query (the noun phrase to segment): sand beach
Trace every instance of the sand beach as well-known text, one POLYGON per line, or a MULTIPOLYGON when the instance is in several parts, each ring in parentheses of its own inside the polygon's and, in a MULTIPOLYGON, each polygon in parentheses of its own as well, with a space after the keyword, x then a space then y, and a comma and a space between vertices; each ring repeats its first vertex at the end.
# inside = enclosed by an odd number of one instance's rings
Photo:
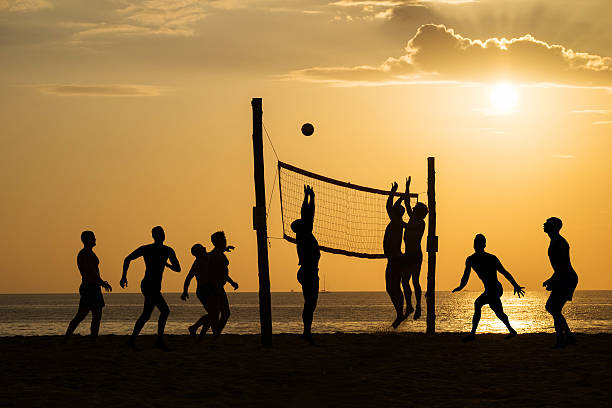
POLYGON ((525 334, 508 341, 498 334, 481 334, 473 343, 463 344, 458 333, 446 333, 430 336, 415 333, 347 334, 317 334, 318 347, 309 346, 295 335, 283 334, 274 335, 272 348, 263 348, 257 335, 224 335, 215 342, 209 337, 199 344, 187 336, 167 336, 167 342, 174 351, 165 353, 154 348, 154 336, 141 336, 138 341, 141 351, 135 352, 123 346, 126 336, 101 336, 93 346, 87 337, 75 336, 66 344, 60 336, 0 338, 0 354, 4 373, 0 390, 0 405, 10 407, 65 407, 69 406, 148 407, 217 407, 233 406, 302 407, 446 406, 450 407, 499 406, 531 407, 558 406, 607 406, 612 399, 612 348, 612 334, 578 335, 578 345, 556 350, 550 348, 554 341, 554 334, 525 334))

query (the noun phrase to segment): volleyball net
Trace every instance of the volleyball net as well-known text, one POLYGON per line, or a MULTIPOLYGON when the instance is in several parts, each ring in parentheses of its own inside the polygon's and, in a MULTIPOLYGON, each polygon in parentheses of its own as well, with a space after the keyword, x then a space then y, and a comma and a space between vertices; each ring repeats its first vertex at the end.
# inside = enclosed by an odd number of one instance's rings
MULTIPOLYGON (((278 166, 280 199, 283 231, 283 238, 295 244, 295 234, 290 227, 291 223, 299 218, 304 195, 304 185, 310 185, 315 193, 315 213, 313 233, 317 239, 321 250, 327 252, 362 258, 384 258, 383 247, 384 232, 389 220, 386 210, 386 203, 390 191, 361 186, 329 178, 279 161, 278 166)), ((418 194, 411 193, 409 197, 418 199, 418 194)), ((399 197, 404 193, 396 192, 394 196, 399 197)))

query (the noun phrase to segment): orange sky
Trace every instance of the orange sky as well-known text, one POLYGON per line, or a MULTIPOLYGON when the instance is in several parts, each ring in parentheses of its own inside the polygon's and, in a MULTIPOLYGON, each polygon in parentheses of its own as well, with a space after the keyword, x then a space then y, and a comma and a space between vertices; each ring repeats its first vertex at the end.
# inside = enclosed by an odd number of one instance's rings
MULTIPOLYGON (((82 229, 95 230, 102 275, 119 291, 122 259, 137 246, 151 241, 150 228, 159 224, 166 228, 167 244, 174 247, 185 272, 166 272, 164 291, 179 291, 192 258, 188 250, 195 241, 210 247, 209 234, 222 228, 237 249, 230 256, 230 273, 245 291, 257 290, 255 235, 251 228, 251 208, 254 204, 250 98, 263 97, 264 120, 281 160, 335 178, 383 189, 411 174, 415 191, 426 190, 426 157, 436 155, 439 251, 437 283, 441 291, 457 286, 475 233, 485 233, 489 248, 527 290, 537 290, 551 272, 546 253, 548 239, 540 227, 548 216, 558 216, 566 223, 562 231, 572 247, 572 261, 580 277, 579 289, 612 289, 612 277, 605 253, 612 244, 612 194, 607 187, 612 171, 608 161, 612 146, 612 34, 607 26, 612 5, 605 1, 548 1, 225 1, 169 0, 96 2, 96 6, 68 0, 0 0, 0 135, 4 153, 0 168, 3 192, 0 221, 4 237, 1 250, 0 293, 75 292, 80 280, 75 261, 82 229), (513 110, 496 113, 490 101, 492 85, 511 82, 519 98, 513 110), (308 139, 298 132, 303 122, 315 124, 315 134, 308 139)), ((357 260, 324 253, 320 268, 330 290, 384 290, 384 261, 357 260)), ((274 239, 270 251, 272 290, 297 289, 295 247, 274 239)), ((273 197, 269 235, 282 236, 278 197, 273 197)), ((265 142, 268 193, 274 176, 275 157, 265 142)), ((144 267, 139 261, 130 268, 130 290, 135 292, 144 267)), ((480 289, 480 283, 473 280, 467 289, 480 289)))

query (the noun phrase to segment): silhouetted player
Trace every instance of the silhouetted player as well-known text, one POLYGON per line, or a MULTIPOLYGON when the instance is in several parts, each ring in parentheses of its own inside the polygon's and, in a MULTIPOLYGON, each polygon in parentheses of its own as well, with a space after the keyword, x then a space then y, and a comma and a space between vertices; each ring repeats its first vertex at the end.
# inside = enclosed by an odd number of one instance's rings
POLYGON ((82 282, 79 288, 80 298, 79 307, 75 316, 70 322, 66 332, 66 336, 71 336, 81 322, 91 310, 92 315, 91 326, 91 336, 94 341, 98 335, 102 312, 102 309, 105 305, 101 289, 102 286, 108 293, 113 290, 108 282, 101 279, 99 271, 99 260, 92 248, 96 245, 96 239, 93 231, 84 231, 80 234, 83 247, 79 252, 77 256, 77 265, 82 278, 82 282))
POLYGON ((396 329, 407 316, 403 311, 404 297, 401 287, 401 283, 405 261, 401 251, 402 237, 405 223, 402 219, 404 212, 404 208, 402 205, 403 196, 396 200, 394 205, 393 198, 398 188, 398 184, 393 182, 386 204, 386 210, 390 220, 385 230, 383 242, 383 248, 387 263, 385 274, 386 290, 389 295, 396 312, 396 317, 391 326, 396 329))
POLYGON ((312 337, 311 329, 314 313, 317 303, 319 287, 318 265, 320 257, 320 251, 318 243, 312 232, 313 228, 315 208, 315 195, 313 190, 310 186, 304 185, 304 198, 301 209, 301 218, 292 222, 291 227, 296 235, 296 244, 299 262, 300 266, 297 275, 298 282, 301 283, 304 300, 304 305, 302 316, 304 327, 303 334, 300 336, 311 344, 314 344, 312 337))
MULTIPOLYGON (((209 328, 217 329, 219 316, 219 299, 216 292, 216 287, 211 281, 209 271, 209 254, 201 244, 195 244, 191 249, 191 253, 196 257, 189 272, 185 280, 183 292, 180 299, 186 301, 189 296, 188 289, 192 278, 195 277, 197 283, 196 294, 205 309, 207 313, 187 329, 192 336, 195 336, 199 327, 203 327, 200 334, 200 339, 205 335, 209 328)), ((232 246, 228 246, 225 251, 229 252, 235 248, 232 246)))
POLYGON ((165 352, 169 350, 163 341, 163 335, 167 318, 170 312, 169 308, 161 293, 161 286, 164 269, 167 267, 176 272, 180 272, 181 268, 178 260, 173 249, 163 244, 165 237, 164 229, 160 226, 156 226, 152 230, 153 243, 139 247, 125 258, 123 265, 123 272, 120 284, 122 288, 126 288, 128 283, 127 278, 127 273, 130 262, 143 256, 145 264, 145 272, 143 280, 141 282, 141 291, 144 296, 144 305, 143 312, 137 320, 134 327, 133 332, 126 344, 135 350, 135 339, 145 324, 149 319, 154 308, 157 307, 160 312, 158 323, 158 337, 156 342, 156 346, 165 352))
POLYGON ((548 254, 551 265, 554 271, 553 275, 542 284, 546 289, 551 292, 546 304, 546 310, 553 316, 556 335, 556 343, 555 348, 563 347, 567 344, 575 344, 575 338, 562 314, 562 310, 566 302, 572 300, 573 293, 578 283, 578 277, 572 266, 570 261, 569 246, 567 242, 559 233, 562 226, 562 222, 559 218, 551 217, 543 224, 544 232, 548 234, 550 238, 550 244, 548 250, 548 254))
POLYGON ((425 224, 424 220, 428 213, 428 207, 424 204, 418 201, 412 209, 410 203, 410 188, 411 176, 406 181, 406 186, 404 203, 409 220, 405 227, 404 234, 405 256, 404 254, 405 264, 403 270, 402 283, 406 300, 406 317, 414 311, 414 320, 420 318, 421 314, 421 298, 420 273, 423 257, 421 243, 425 228, 425 224), (411 278, 414 287, 415 301, 415 308, 413 309, 411 301, 411 290, 409 282, 411 278))
POLYGON ((205 333, 212 325, 216 325, 218 317, 218 302, 215 296, 215 289, 209 281, 208 266, 209 256, 205 247, 200 244, 196 244, 191 247, 191 252, 195 259, 188 274, 185 279, 183 292, 180 297, 185 302, 189 296, 188 289, 192 278, 195 277, 197 282, 196 295, 208 314, 203 315, 192 325, 188 327, 189 333, 193 336, 197 335, 197 330, 200 326, 205 333))
POLYGON ((459 291, 465 287, 468 282, 471 269, 473 269, 484 284, 485 291, 475 301, 475 310, 472 323, 472 332, 462 340, 467 341, 474 340, 476 331, 481 315, 481 310, 484 305, 489 304, 490 308, 494 311, 496 315, 505 325, 509 331, 507 339, 514 337, 517 333, 511 326, 507 315, 504 313, 501 301, 503 290, 501 283, 497 280, 497 272, 500 272, 513 286, 514 292, 519 298, 524 295, 524 287, 519 286, 509 272, 504 268, 499 260, 495 255, 485 252, 486 242, 485 236, 481 234, 477 234, 474 240, 474 245, 475 253, 469 256, 466 260, 466 267, 460 285, 452 291, 453 293, 459 291))
MULTIPOLYGON (((209 262, 208 266, 209 272, 209 281, 214 289, 214 295, 217 302, 220 315, 216 325, 212 325, 215 336, 220 335, 230 316, 230 309, 227 295, 224 288, 225 284, 229 282, 235 291, 239 288, 238 284, 229 277, 229 261, 224 252, 228 252, 235 247, 227 245, 226 237, 223 231, 217 231, 210 236, 214 247, 209 256, 209 262)), ((206 332, 202 331, 199 336, 203 336, 206 332)), ((211 303, 216 300, 211 299, 211 303)))

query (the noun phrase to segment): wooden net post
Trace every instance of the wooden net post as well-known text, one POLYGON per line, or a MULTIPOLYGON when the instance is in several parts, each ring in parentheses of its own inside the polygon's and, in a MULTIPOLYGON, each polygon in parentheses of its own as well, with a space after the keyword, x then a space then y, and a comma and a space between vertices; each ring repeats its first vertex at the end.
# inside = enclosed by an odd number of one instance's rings
POLYGON ((438 248, 438 238, 436 235, 436 212, 435 189, 435 157, 428 157, 428 189, 427 193, 428 201, 429 218, 427 242, 428 262, 426 299, 427 305, 426 334, 435 334, 435 279, 436 259, 438 248))
POLYGON ((267 236, 266 207, 264 170, 263 149, 262 120, 263 111, 261 98, 252 98, 253 132, 252 136, 253 146, 254 170, 254 180, 256 204, 253 208, 253 227, 256 232, 257 239, 258 261, 259 289, 260 320, 261 326, 261 338, 262 344, 268 346, 272 344, 272 326, 270 285, 268 255, 267 236))

